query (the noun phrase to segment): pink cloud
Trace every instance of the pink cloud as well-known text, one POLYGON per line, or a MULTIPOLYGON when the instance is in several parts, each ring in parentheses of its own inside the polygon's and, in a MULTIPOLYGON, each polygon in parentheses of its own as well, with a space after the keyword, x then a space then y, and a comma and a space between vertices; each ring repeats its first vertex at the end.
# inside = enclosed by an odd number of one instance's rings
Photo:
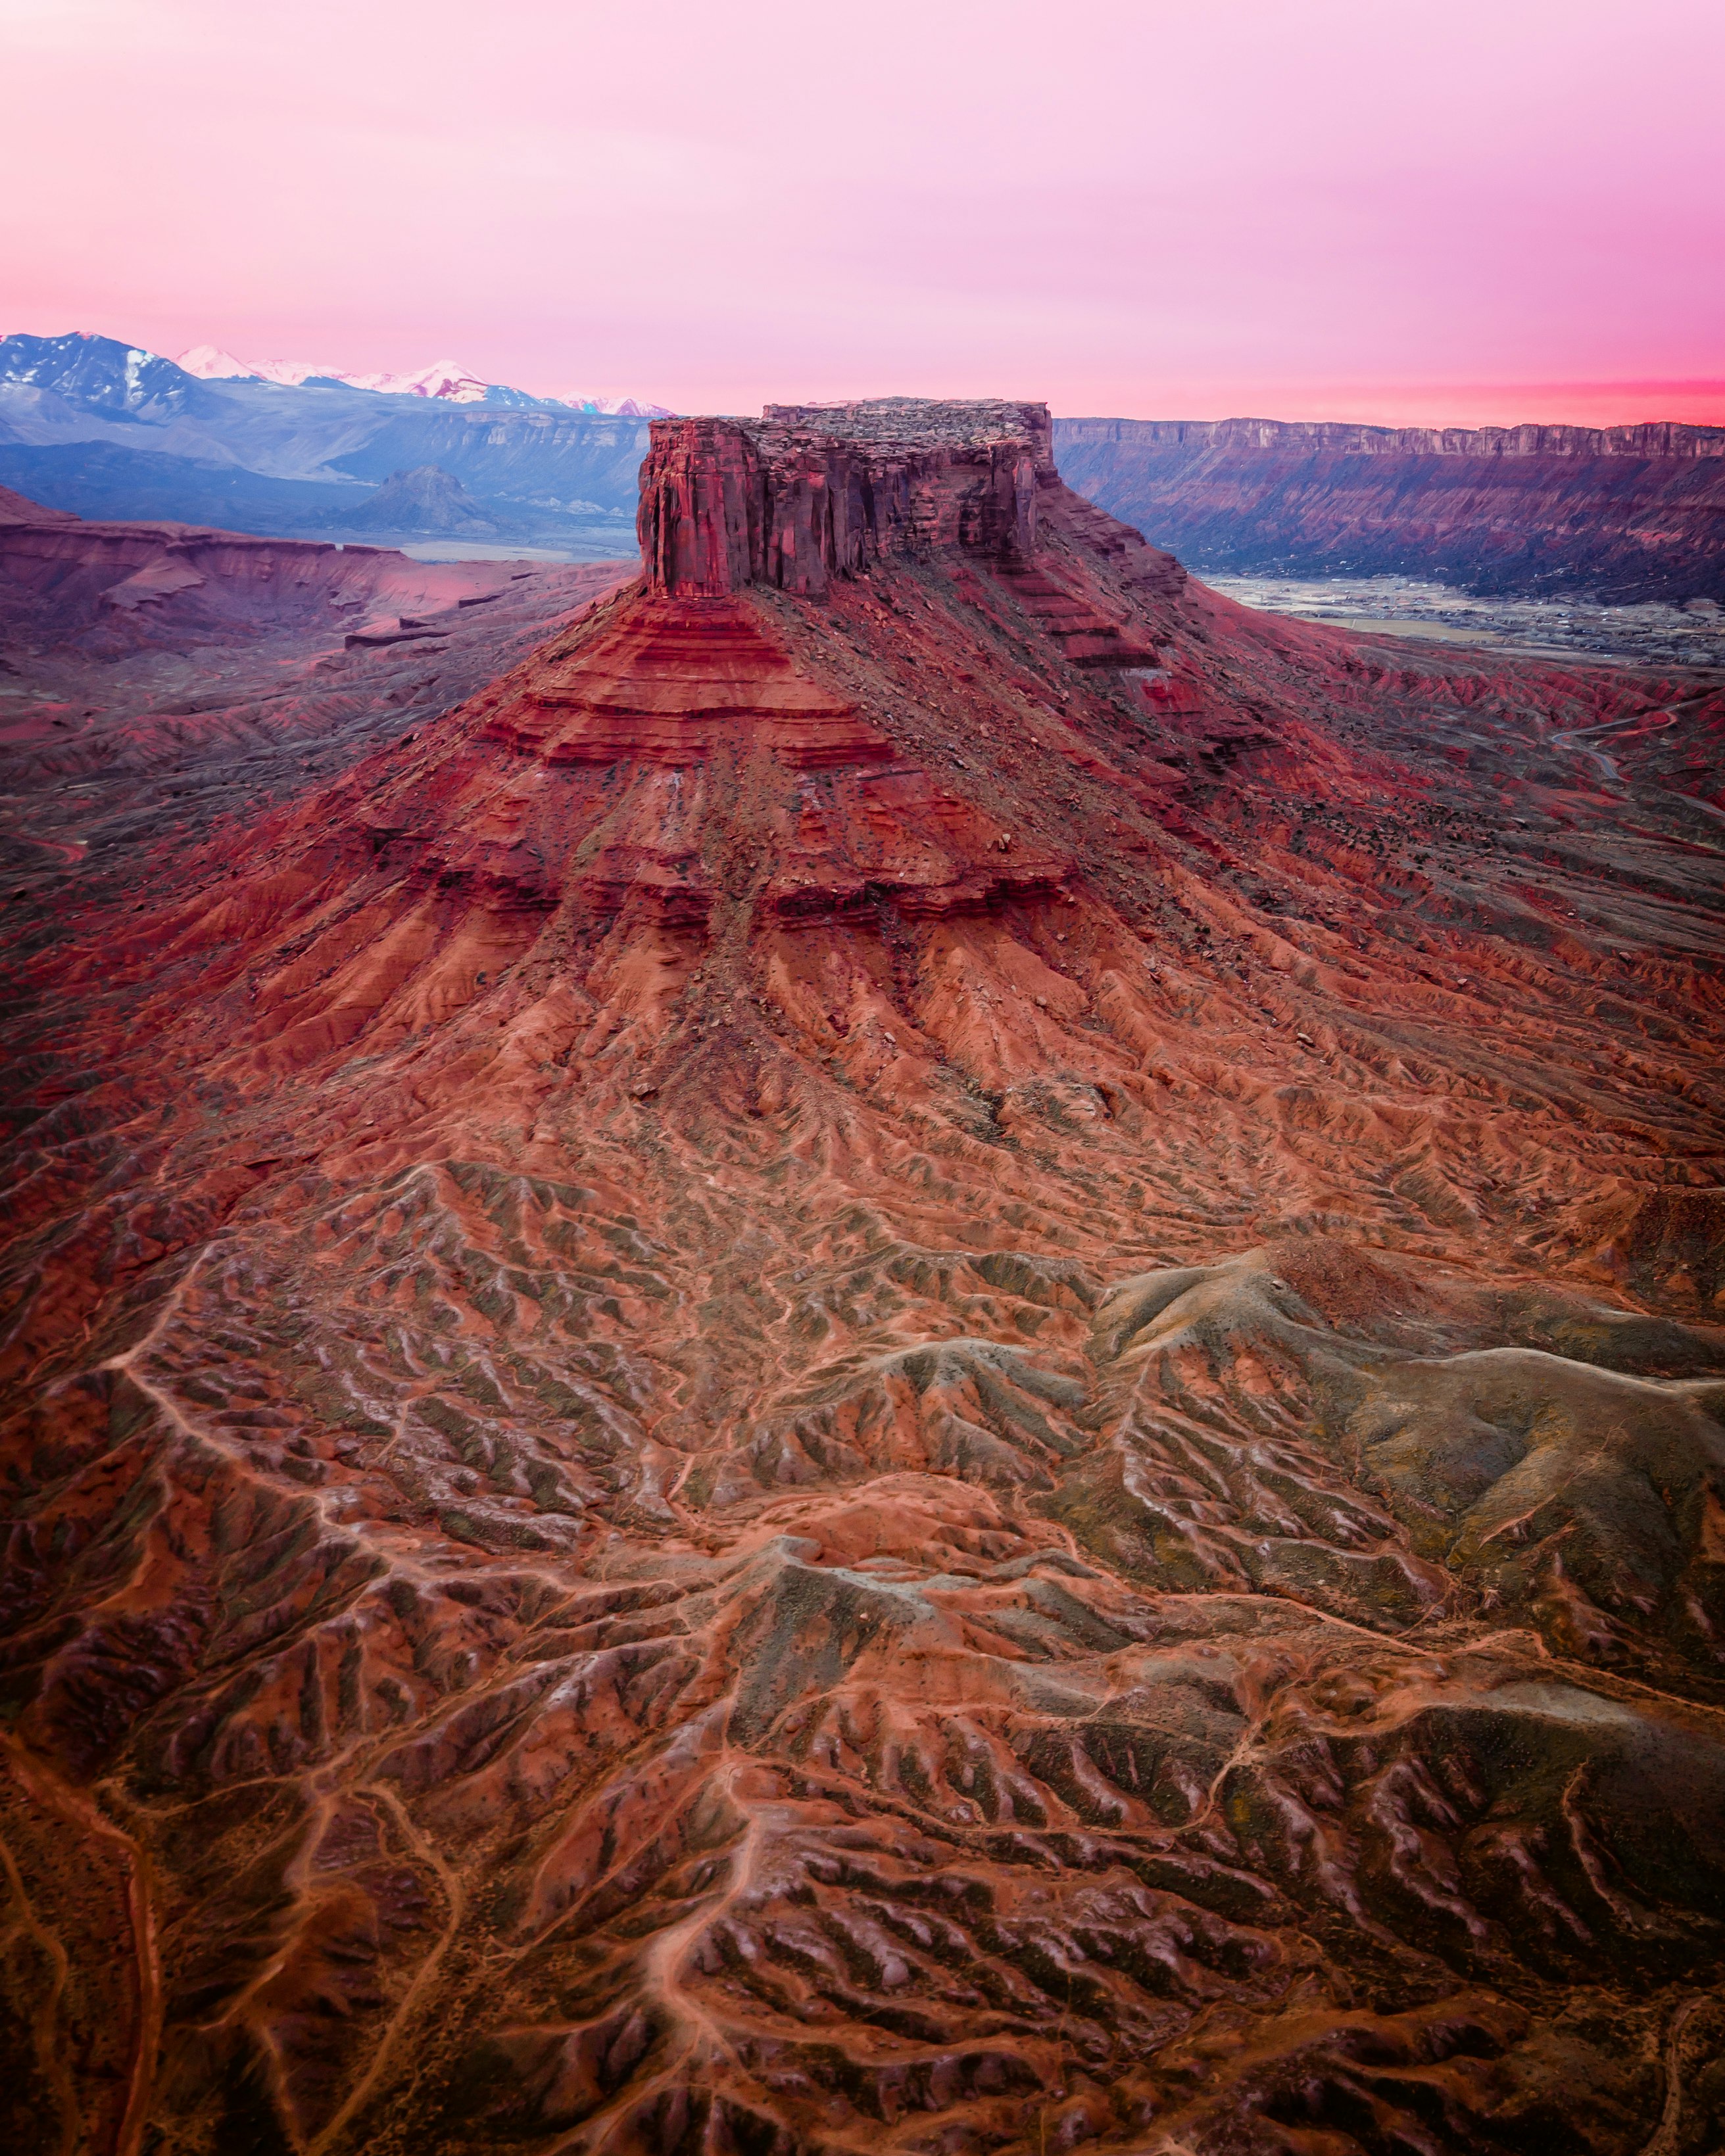
POLYGON ((352 367, 407 371, 447 352, 485 376, 547 391, 578 382, 691 408, 752 408, 765 398, 900 390, 1045 394, 1059 410, 1208 416, 1237 411, 1416 418, 1725 417, 1725 133, 1717 117, 1725 19, 1715 0, 880 0, 865 10, 766 0, 670 0, 632 10, 571 1, 305 0, 289 11, 186 0, 0 0, 8 85, 8 186, 0 203, 5 328, 95 328, 172 351, 208 340, 252 357, 321 352, 352 367))

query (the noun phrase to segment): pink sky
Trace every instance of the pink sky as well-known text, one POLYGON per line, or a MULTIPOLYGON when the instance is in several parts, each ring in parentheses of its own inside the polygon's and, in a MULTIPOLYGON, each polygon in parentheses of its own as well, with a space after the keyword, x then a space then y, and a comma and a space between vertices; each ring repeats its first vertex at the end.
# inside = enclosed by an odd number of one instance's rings
POLYGON ((0 0, 8 159, 0 202, 0 330, 97 330, 170 353, 208 341, 239 352, 403 371, 445 356, 529 390, 631 393, 683 409, 755 409, 765 399, 897 393, 1040 395, 1060 412, 1476 420, 1725 418, 1725 8, 1717 0, 0 0))

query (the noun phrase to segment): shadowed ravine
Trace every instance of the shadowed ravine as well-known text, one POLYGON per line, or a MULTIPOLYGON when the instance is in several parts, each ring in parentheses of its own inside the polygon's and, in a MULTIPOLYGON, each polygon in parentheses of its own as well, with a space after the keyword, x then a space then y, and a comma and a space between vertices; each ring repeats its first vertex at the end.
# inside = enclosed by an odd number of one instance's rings
POLYGON ((34 2152, 935 2152, 1706 2153, 1725 2101, 1725 1412, 1720 841, 1706 775, 1725 707, 1674 680, 1417 654, 1233 607, 1060 485, 1041 407, 886 405, 658 425, 643 479, 644 578, 606 593, 458 708, 367 734, 241 819, 222 790, 223 741, 186 745, 178 824, 39 878, 14 905, 8 1326, 4 2112, 8 2145, 34 2152))

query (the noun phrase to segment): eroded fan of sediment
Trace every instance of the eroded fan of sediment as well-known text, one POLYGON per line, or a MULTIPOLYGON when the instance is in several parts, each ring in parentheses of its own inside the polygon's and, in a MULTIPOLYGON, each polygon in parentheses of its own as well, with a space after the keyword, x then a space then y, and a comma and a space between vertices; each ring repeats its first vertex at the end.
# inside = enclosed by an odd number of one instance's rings
POLYGON ((1721 716, 1691 684, 1409 655, 1230 607, 1060 485, 1040 408, 884 406, 660 426, 643 480, 645 579, 601 598, 483 691, 240 827, 217 815, 111 869, 69 873, 19 965, 8 1368, 7 2123, 17 2146, 169 2150, 1045 2151, 1703 2150, 1724 2086, 1724 1406, 1717 814, 1684 757, 1721 716))

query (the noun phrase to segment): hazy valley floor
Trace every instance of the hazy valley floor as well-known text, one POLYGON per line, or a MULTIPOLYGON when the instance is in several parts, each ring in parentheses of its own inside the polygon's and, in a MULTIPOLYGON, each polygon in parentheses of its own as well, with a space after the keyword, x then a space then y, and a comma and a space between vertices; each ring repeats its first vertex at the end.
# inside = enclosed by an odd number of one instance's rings
POLYGON ((1370 634, 1421 637, 1543 658, 1692 669, 1705 678, 1725 674, 1725 613, 1713 603, 1609 604, 1586 600, 1481 596, 1440 583, 1394 575, 1299 577, 1206 572, 1210 587, 1247 606, 1370 634))

